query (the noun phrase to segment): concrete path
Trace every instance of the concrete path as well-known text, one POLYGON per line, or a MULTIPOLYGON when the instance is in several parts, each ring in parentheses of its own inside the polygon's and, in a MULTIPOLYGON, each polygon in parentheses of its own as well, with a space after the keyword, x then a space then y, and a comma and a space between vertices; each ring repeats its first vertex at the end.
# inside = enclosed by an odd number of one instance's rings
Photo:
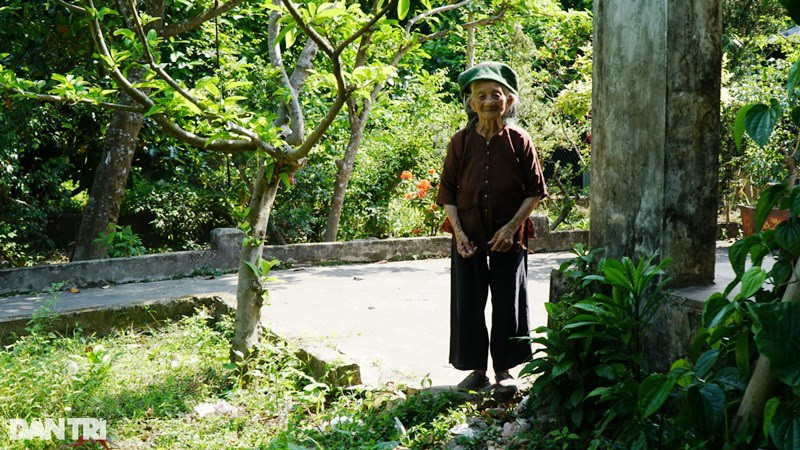
MULTIPOLYGON (((448 363, 449 305, 449 259, 422 260, 288 269, 274 272, 283 282, 270 286, 270 303, 263 311, 264 321, 280 336, 300 341, 312 340, 337 349, 360 365, 363 381, 368 384, 394 381, 417 385, 426 377, 435 385, 454 385, 464 376, 463 372, 453 369, 448 363)), ((155 299, 165 299, 212 292, 227 292, 235 295, 237 276, 233 274, 214 278, 201 277, 177 280, 119 285, 83 290, 76 294, 59 292, 54 310, 67 311, 102 305, 115 306, 155 299)), ((544 304, 548 298, 550 271, 571 256, 567 253, 544 253, 529 256, 529 294, 531 327, 535 328, 546 323, 544 304)), ((28 316, 53 295, 0 297, 0 321, 19 316, 28 316)), ((725 248, 718 250, 718 284, 703 290, 701 295, 722 289, 730 276, 730 270, 725 268, 725 248)))

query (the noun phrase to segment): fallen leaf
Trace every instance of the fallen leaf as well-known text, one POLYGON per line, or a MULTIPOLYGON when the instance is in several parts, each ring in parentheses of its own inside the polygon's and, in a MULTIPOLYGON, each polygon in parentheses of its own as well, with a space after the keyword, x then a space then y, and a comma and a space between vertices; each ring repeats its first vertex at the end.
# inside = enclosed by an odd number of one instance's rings
POLYGON ((71 287, 73 288, 70 288, 69 292, 73 293, 74 294, 78 293, 81 291, 77 288, 75 287, 71 287))

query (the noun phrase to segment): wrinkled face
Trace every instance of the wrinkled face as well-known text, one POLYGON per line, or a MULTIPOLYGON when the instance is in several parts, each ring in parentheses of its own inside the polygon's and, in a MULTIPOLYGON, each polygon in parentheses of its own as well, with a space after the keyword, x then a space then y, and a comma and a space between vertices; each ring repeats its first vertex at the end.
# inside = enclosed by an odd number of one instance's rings
POLYGON ((469 105, 477 114, 480 121, 491 121, 501 119, 505 115, 509 108, 513 103, 514 99, 506 94, 501 84, 493 81, 483 80, 475 81, 471 86, 471 94, 469 100, 469 105))

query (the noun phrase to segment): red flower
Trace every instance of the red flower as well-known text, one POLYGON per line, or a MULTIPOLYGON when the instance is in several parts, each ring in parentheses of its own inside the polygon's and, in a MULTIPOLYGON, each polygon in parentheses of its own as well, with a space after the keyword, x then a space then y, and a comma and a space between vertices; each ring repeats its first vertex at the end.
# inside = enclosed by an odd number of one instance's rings
POLYGON ((431 185, 430 181, 424 179, 419 182, 417 186, 418 190, 427 192, 431 187, 431 185))
POLYGON ((400 178, 404 180, 410 180, 413 176, 411 172, 407 170, 406 170, 401 173, 400 178))
POLYGON ((434 169, 429 169, 428 172, 428 174, 432 175, 436 174, 436 170, 434 169))
POLYGON ((417 197, 422 199, 426 197, 427 195, 427 190, 423 190, 421 189, 417 191, 417 197))
POLYGON ((410 200, 414 198, 415 196, 415 194, 411 193, 407 193, 404 195, 405 199, 410 200))
POLYGON ((420 228, 416 228, 412 230, 412 234, 417 235, 418 235, 422 234, 422 230, 420 228))

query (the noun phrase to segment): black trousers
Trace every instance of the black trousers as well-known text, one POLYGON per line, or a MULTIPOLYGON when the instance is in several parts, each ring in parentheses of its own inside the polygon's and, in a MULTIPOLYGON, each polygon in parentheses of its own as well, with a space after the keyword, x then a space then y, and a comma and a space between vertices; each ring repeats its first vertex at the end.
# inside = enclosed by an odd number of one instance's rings
POLYGON ((503 253, 490 251, 488 255, 479 253, 469 258, 462 258, 453 244, 451 252, 451 324, 449 361, 455 368, 463 370, 485 370, 487 366, 487 357, 490 349, 495 372, 509 369, 518 365, 531 356, 531 347, 528 341, 516 338, 529 336, 528 302, 527 297, 527 251, 523 249, 503 253), (491 340, 486 326, 484 312, 489 291, 491 291, 492 311, 491 340))

